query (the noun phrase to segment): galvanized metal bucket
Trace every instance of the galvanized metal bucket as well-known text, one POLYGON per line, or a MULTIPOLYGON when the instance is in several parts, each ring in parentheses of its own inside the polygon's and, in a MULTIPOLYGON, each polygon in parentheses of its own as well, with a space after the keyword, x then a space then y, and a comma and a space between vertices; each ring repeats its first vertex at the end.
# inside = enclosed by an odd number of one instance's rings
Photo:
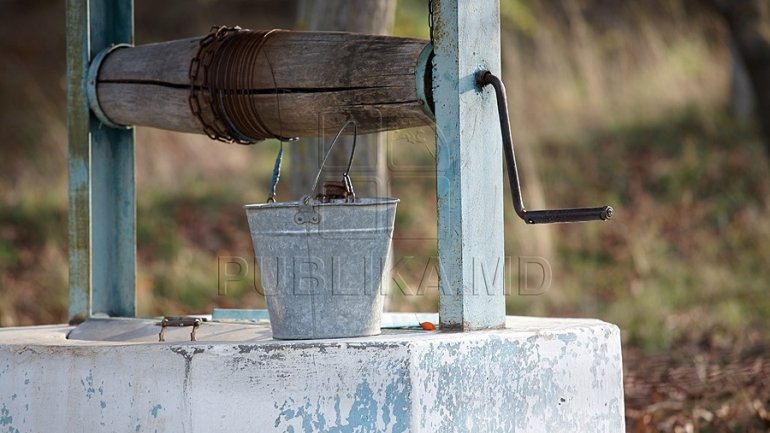
POLYGON ((380 288, 384 265, 390 248, 397 198, 359 198, 354 203, 337 200, 328 203, 308 202, 271 203, 245 206, 254 248, 258 261, 274 339, 312 339, 363 336, 379 334, 383 300, 380 288))
MULTIPOLYGON (((358 198, 354 196, 345 198, 305 198, 294 202, 257 204, 245 206, 255 253, 258 261, 274 339, 316 339, 379 335, 384 296, 380 291, 383 273, 390 247, 398 198, 358 198)), ((349 183, 348 168, 344 175, 345 183, 349 183)))

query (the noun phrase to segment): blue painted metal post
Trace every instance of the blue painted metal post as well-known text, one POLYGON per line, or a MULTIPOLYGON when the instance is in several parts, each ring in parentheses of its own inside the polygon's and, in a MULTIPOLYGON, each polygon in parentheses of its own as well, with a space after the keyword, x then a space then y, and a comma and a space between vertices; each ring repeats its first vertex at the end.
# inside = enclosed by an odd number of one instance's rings
POLYGON ((435 103, 437 150, 438 241, 440 267, 440 322, 442 328, 468 330, 503 327, 505 323, 502 159, 501 140, 495 96, 491 89, 481 91, 475 82, 475 73, 485 68, 500 76, 500 25, 498 0, 434 0, 434 35, 433 92, 435 103))
POLYGON ((70 294, 69 317, 71 322, 81 321, 96 313, 105 313, 111 316, 135 316, 135 255, 136 247, 135 224, 134 149, 134 133, 132 129, 114 129, 102 125, 89 110, 86 88, 89 63, 97 53, 113 44, 133 42, 133 0, 67 0, 67 84, 69 158, 69 282, 70 294))

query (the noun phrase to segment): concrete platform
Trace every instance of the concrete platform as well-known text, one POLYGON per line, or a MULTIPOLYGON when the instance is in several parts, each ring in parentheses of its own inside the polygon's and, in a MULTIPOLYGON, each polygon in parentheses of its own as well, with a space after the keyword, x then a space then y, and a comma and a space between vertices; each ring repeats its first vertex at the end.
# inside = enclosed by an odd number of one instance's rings
POLYGON ((138 319, 127 319, 100 334, 105 341, 66 339, 73 327, 51 326, 0 329, 0 432, 87 431, 124 432, 211 432, 216 431, 309 432, 624 432, 624 414, 620 336, 617 326, 594 320, 508 317, 507 329, 467 333, 400 331, 374 337, 293 342, 271 340, 267 324, 201 326, 197 342, 188 342, 190 328, 169 329, 166 343, 156 342, 158 326, 138 319))

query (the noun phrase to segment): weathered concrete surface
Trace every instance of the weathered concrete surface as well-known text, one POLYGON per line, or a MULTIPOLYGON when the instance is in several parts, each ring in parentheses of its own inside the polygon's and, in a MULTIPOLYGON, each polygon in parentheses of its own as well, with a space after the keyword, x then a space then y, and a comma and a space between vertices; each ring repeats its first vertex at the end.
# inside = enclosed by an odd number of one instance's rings
MULTIPOLYGON (((598 321, 508 317, 508 329, 467 333, 413 332, 351 339, 286 342, 258 339, 249 342, 217 341, 215 333, 198 342, 132 343, 66 340, 70 327, 62 326, 0 329, 0 432, 85 431, 158 431, 205 432, 217 431, 342 432, 622 432, 624 428, 620 340, 618 327, 598 321)), ((176 331, 183 338, 189 329, 176 331)))

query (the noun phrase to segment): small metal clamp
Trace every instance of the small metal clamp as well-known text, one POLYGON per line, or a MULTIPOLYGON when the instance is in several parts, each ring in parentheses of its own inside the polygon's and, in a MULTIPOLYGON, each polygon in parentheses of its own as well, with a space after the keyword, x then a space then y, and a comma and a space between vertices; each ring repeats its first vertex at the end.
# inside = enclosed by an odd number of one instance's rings
POLYGON ((294 222, 299 225, 308 223, 311 224, 316 224, 320 223, 321 216, 314 208, 310 203, 310 196, 304 196, 301 201, 301 203, 296 214, 294 216, 294 222))
POLYGON ((192 326, 192 330, 190 336, 190 341, 196 341, 196 333, 198 329, 203 321, 203 319, 196 317, 165 317, 160 321, 161 330, 159 334, 159 342, 165 342, 165 331, 167 327, 172 326, 181 327, 188 326, 192 326))

